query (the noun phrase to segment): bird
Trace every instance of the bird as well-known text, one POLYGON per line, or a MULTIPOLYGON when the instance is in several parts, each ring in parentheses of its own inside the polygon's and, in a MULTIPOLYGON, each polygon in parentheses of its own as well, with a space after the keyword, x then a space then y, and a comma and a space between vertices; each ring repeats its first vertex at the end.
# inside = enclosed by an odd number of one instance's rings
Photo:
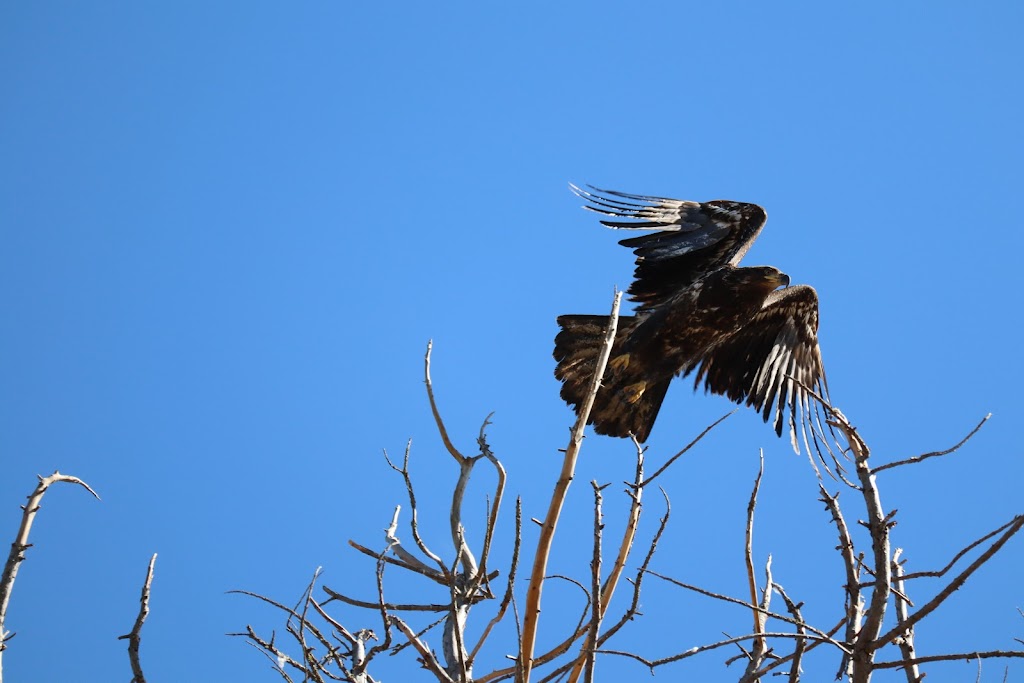
MULTIPOLYGON (((817 446, 821 423, 817 400, 828 401, 828 390, 818 338, 819 299, 811 285, 790 285, 790 277, 774 267, 738 265, 766 224, 767 213, 757 204, 725 200, 698 202, 569 185, 571 190, 586 202, 583 208, 610 217, 599 221, 606 227, 623 230, 656 231, 619 241, 636 256, 634 278, 626 293, 637 304, 632 316, 621 316, 605 370, 588 419, 598 434, 647 441, 673 377, 694 375, 694 391, 700 388, 757 410, 781 438, 786 423, 793 448, 799 454, 798 430, 809 451, 808 428, 817 446)), ((555 342, 556 378, 562 383, 560 395, 578 414, 589 392, 609 323, 609 315, 561 315, 555 342)))

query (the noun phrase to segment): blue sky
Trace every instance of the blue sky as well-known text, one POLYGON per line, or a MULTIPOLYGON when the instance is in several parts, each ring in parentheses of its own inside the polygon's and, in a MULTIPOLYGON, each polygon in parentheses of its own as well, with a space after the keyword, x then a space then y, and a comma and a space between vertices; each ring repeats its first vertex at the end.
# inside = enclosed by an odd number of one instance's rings
MULTIPOLYGON (((489 442, 509 470, 509 493, 523 495, 526 517, 542 517, 573 416, 559 398, 550 355, 557 314, 608 311, 614 286, 628 287, 632 259, 569 192, 568 181, 696 200, 727 198, 763 204, 770 220, 745 262, 775 265, 821 296, 821 342, 834 402, 859 428, 880 463, 953 445, 990 411, 992 421, 956 456, 882 474, 883 505, 899 509, 894 537, 915 572, 940 566, 961 546, 1021 511, 1020 253, 1022 8, 1015 3, 779 4, 707 3, 361 4, 355 3, 8 3, 0 19, 0 537, 14 539, 21 504, 39 475, 58 469, 89 481, 102 503, 71 487, 50 490, 14 591, 7 626, 18 633, 3 658, 9 680, 96 681, 130 677, 122 634, 130 630, 148 557, 159 552, 142 659, 151 680, 275 680, 265 660, 226 632, 282 626, 263 606, 224 591, 246 588, 292 602, 319 565, 327 585, 371 596, 371 565, 345 545, 350 537, 375 548, 404 491, 379 454, 400 453, 409 438, 428 532, 442 548, 447 489, 457 473, 433 428, 422 385, 422 353, 433 338, 435 387, 453 439, 469 452, 485 415, 495 411, 489 442)), ((775 577, 823 623, 837 619, 843 573, 809 467, 749 410, 729 418, 664 481, 675 515, 655 570, 741 597, 743 514, 761 447, 767 465, 755 553, 773 556, 775 577)), ((1012 647, 1024 635, 1021 539, 1016 539, 918 634, 921 653, 1012 647)), ((658 658, 748 627, 748 615, 651 582, 643 616, 615 646, 658 658)), ((617 491, 633 469, 629 443, 592 435, 587 441, 552 570, 585 577, 591 479, 607 483, 608 530, 620 529, 626 500, 617 491)), ((659 463, 732 406, 676 384, 649 442, 649 461, 659 463)), ((713 654, 659 672, 660 677, 733 678, 713 654)), ((550 587, 545 610, 575 615, 581 599, 569 588, 550 587)), ((961 664, 928 668, 929 680, 960 680, 976 671, 961 664)), ((608 660, 605 675, 647 675, 633 663, 608 660)), ((662 506, 652 495, 641 533, 650 535, 662 506)), ((492 482, 482 473, 472 493, 480 511, 492 482)), ((1003 665, 987 662, 982 680, 1002 680, 1003 665)), ((374 625, 368 615, 341 613, 353 626, 374 625)), ((423 590, 395 575, 395 593, 423 590)), ((512 507, 498 542, 508 551, 512 507)), ((382 678, 403 678, 392 660, 382 678)), ((494 666, 511 647, 488 653, 494 666)), ((831 658, 814 664, 832 676, 831 658)))

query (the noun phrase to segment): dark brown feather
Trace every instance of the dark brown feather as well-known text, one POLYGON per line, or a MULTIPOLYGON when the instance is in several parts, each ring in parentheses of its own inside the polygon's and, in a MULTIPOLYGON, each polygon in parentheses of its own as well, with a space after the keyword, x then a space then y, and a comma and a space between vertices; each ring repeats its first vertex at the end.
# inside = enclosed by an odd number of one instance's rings
MULTIPOLYGON (((642 442, 649 434, 673 376, 696 372, 695 385, 755 408, 780 436, 787 416, 794 448, 798 451, 797 418, 806 444, 812 409, 809 389, 827 399, 828 393, 817 337, 818 298, 811 286, 788 287, 789 278, 772 267, 735 267, 765 225, 766 213, 758 205, 719 200, 704 203, 573 187, 573 191, 589 203, 585 208, 617 219, 601 222, 616 229, 659 229, 656 233, 620 241, 636 254, 635 279, 628 292, 639 304, 635 317, 621 317, 607 370, 590 416, 597 432, 621 437, 633 434, 642 442)), ((556 377, 563 382, 561 396, 578 411, 595 371, 608 320, 606 316, 575 315, 558 318, 561 329, 555 339, 556 377)), ((809 430, 816 443, 822 430, 820 416, 815 412, 817 423, 809 430)))

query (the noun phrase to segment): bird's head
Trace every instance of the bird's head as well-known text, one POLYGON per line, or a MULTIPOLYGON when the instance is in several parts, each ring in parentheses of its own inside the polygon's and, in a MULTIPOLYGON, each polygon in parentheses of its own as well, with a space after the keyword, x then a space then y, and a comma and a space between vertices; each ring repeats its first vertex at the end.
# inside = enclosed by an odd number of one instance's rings
POLYGON ((758 276, 757 278, 770 292, 780 287, 788 287, 790 283, 790 279, 788 275, 771 266, 753 267, 749 270, 760 272, 754 273, 758 276))

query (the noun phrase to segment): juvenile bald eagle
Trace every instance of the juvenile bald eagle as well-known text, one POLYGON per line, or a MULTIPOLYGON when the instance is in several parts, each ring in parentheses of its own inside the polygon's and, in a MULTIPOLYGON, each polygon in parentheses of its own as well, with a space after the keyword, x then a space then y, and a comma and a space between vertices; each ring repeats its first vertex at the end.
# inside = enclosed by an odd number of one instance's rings
MULTIPOLYGON (((789 286, 789 277, 771 266, 741 267, 737 265, 765 225, 766 212, 755 204, 718 200, 703 203, 593 189, 589 191, 571 185, 572 190, 587 203, 584 208, 614 218, 600 223, 611 228, 659 231, 620 241, 636 254, 636 270, 628 294, 638 305, 633 316, 621 316, 608 365, 589 419, 598 433, 621 437, 634 436, 641 442, 647 440, 673 376, 695 374, 695 389, 703 382, 706 390, 757 409, 781 437, 786 413, 792 444, 797 453, 797 412, 805 445, 810 412, 808 388, 827 398, 827 387, 817 338, 818 300, 814 289, 805 285, 789 286)), ((556 377, 563 382, 561 396, 578 411, 591 382, 608 322, 608 315, 564 315, 557 318, 561 329, 555 340, 556 377)), ((817 443, 816 429, 810 431, 817 443)))

